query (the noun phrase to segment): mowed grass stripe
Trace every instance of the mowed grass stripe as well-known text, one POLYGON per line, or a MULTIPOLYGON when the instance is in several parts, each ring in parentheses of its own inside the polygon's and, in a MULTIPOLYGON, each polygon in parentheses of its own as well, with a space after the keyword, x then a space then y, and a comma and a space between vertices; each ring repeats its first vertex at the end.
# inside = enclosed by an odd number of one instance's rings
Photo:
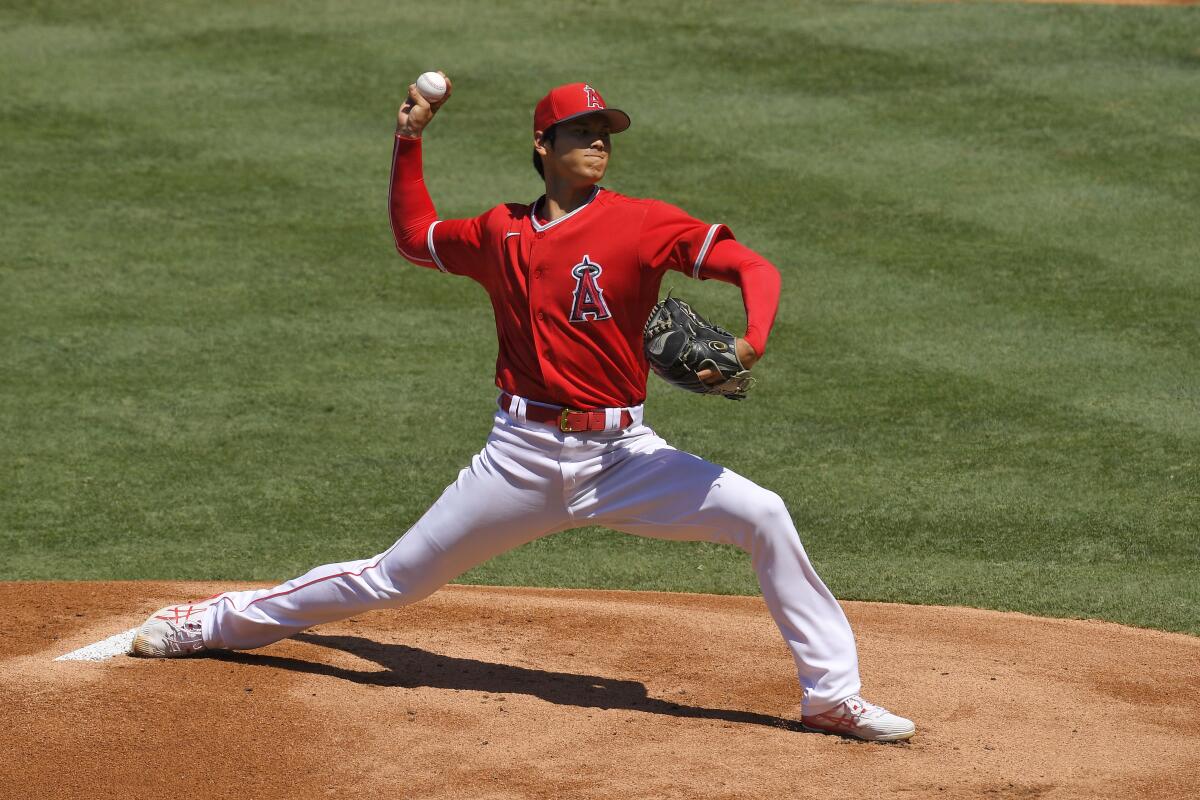
MULTIPOLYGON (((765 425, 775 436, 755 442, 754 461, 771 464, 756 474, 768 487, 781 487, 814 550, 832 544, 837 552, 868 552, 882 545, 888 553, 909 549, 970 553, 989 558, 1016 557, 1036 541, 1043 557, 1073 562, 1084 554, 1113 548, 1122 559, 1195 559, 1199 554, 1192 531, 1197 510, 1195 495, 1188 490, 1196 467, 1191 444, 1122 424, 1097 425, 1093 416, 1014 386, 1006 388, 900 357, 880 361, 878 353, 837 336, 810 336, 795 362, 804 403, 782 409, 783 422, 772 408, 755 414, 754 424, 765 425)), ((722 460, 739 467, 751 457, 731 443, 718 448, 722 460)))
POLYGON ((1193 447, 1200 431, 1193 377, 1197 361, 1188 353, 1149 349, 1119 332, 1080 332, 1046 316, 982 302, 970 292, 959 292, 931 281, 913 281, 897 291, 891 301, 880 297, 892 282, 879 280, 877 271, 847 262, 845 271, 865 270, 864 281, 880 283, 874 303, 862 312, 889 315, 889 329, 865 328, 859 316, 847 320, 846 328, 862 330, 859 341, 871 342, 879 360, 912 359, 925 365, 981 379, 1000 390, 1014 387, 1054 404, 1065 403, 1092 417, 1095 425, 1102 426, 1106 420, 1132 423, 1140 437, 1152 431, 1193 447), (937 300, 927 299, 936 290, 937 300))
MULTIPOLYGON (((807 453, 787 466, 799 470, 821 464, 827 510, 840 508, 884 522, 889 509, 914 519, 897 521, 896 537, 915 537, 925 547, 928 536, 944 539, 943 549, 1012 549, 1021 544, 1011 537, 1036 537, 1046 555, 1061 555, 1057 548, 1091 540, 1097 530, 1125 528, 1124 535, 1137 535, 1139 556, 1200 556, 1188 525, 1196 512, 1195 499, 1187 493, 1192 448, 1167 436, 1147 434, 1131 425, 1114 424, 1098 431, 1092 416, 1037 398, 1018 386, 1008 390, 898 357, 885 367, 867 358, 855 363, 846 344, 835 340, 813 355, 828 358, 832 368, 810 392, 814 405, 822 409, 865 395, 850 413, 813 412, 798 421, 807 453), (972 506, 983 512, 977 522, 986 542, 953 534, 939 520, 940 514, 951 527, 961 527, 972 506)), ((882 529, 862 540, 864 544, 889 535, 882 529)), ((843 528, 846 537, 857 537, 852 525, 843 528)))
POLYGON ((1128 564, 1048 563, 1038 560, 1013 560, 980 561, 975 559, 939 558, 939 569, 930 575, 925 557, 888 559, 847 557, 823 560, 819 555, 814 558, 819 569, 846 599, 873 599, 896 602, 912 602, 910 598, 919 597, 922 604, 959 605, 964 588, 970 587, 972 605, 1050 616, 1104 619, 1134 625, 1195 632, 1194 614, 1197 598, 1194 583, 1170 565, 1149 565, 1132 573, 1128 564), (1046 592, 1047 585, 1059 588, 1057 592, 1046 592))
MULTIPOLYGON (((1114 263, 1061 245, 1032 241, 1025 230, 998 229, 957 219, 950 211, 919 209, 922 185, 910 186, 904 179, 882 183, 887 186, 901 185, 910 190, 902 201, 880 197, 878 173, 897 178, 896 171, 874 172, 880 165, 870 159, 874 153, 907 155, 905 138, 916 139, 920 124, 895 113, 901 124, 870 126, 868 136, 886 138, 897 146, 873 151, 863 148, 866 158, 849 161, 817 157, 812 161, 834 187, 816 187, 821 197, 797 214, 805 226, 828 219, 831 227, 852 230, 851 236, 838 240, 836 230, 829 235, 842 251, 865 260, 891 255, 880 267, 949 278, 952 285, 975 295, 948 297, 950 314, 943 319, 948 328, 961 321, 960 309, 970 308, 972 318, 979 315, 993 346, 975 354, 970 361, 987 365, 998 344, 1008 355, 1026 353, 1036 362, 1036 353, 1055 346, 1060 336, 1072 340, 1075 350, 1064 355, 1082 361, 1087 369, 1110 367, 1118 377, 1126 376, 1137 392, 1119 412, 1123 419, 1135 418, 1145 402, 1159 406, 1163 430, 1195 424, 1194 407, 1176 376, 1165 386, 1143 387, 1148 372, 1162 369, 1174 376, 1186 374, 1200 348, 1197 325, 1189 313, 1198 298, 1194 280, 1181 291, 1182 270, 1169 273, 1174 280, 1162 288, 1141 279, 1134 264, 1114 263), (1020 319, 996 319, 978 301, 1007 303, 1023 311, 1020 319), (1169 350, 1147 366, 1141 345, 1169 350), (1098 338, 1095 344, 1062 326, 1069 322, 1098 338), (858 177, 852 197, 839 190, 849 174, 858 177), (1019 339, 1033 324, 1035 336, 1019 339)), ((1015 149, 1024 142, 1009 143, 1002 129, 988 144, 963 146, 943 135, 940 141, 951 151, 1015 149)), ((1045 99, 1009 91, 997 115, 1019 117, 1024 104, 1046 105, 1045 99)), ((756 181, 755 191, 781 202, 797 186, 785 180, 772 192, 756 181)), ((1159 206, 1185 231, 1189 229, 1177 203, 1159 206)), ((1023 171, 1008 174, 1041 176, 1034 150, 1023 171)), ((1067 163, 1065 181, 1082 185, 1088 178, 1075 175, 1079 165, 1067 163)), ((815 181, 807 174, 797 181, 800 193, 813 190, 815 181)), ((998 93, 991 86, 979 91, 990 103, 998 93)), ((917 160, 906 172, 919 175, 924 165, 917 160)), ((1094 118, 1086 126, 1089 131, 1104 127, 1094 118)), ((1046 219, 1057 221, 1052 209, 1041 209, 1046 219)), ((1179 165, 1169 152, 1163 163, 1179 165)), ((983 109, 968 109, 983 120, 983 109)), ((1048 372, 1062 368, 1061 364, 1048 364, 1048 372)), ((1044 113, 1032 117, 1036 128, 1044 113)), ((877 105, 889 106, 887 95, 877 105)), ((1139 136, 1150 132, 1140 125, 1139 136)))
MULTIPOLYGON (((1195 373, 1200 346, 1194 310, 1200 298, 1194 284, 1177 289, 1142 280, 1134 265, 1115 263, 1061 246, 1046 245, 1020 231, 1006 231, 956 219, 951 211, 919 210, 891 197, 877 184, 860 185, 843 174, 843 180, 805 175, 798 184, 806 205, 795 212, 807 245, 776 256, 779 263, 800 265, 784 274, 801 299, 795 317, 811 321, 837 309, 842 316, 830 322, 875 338, 883 348, 908 356, 919 354, 946 368, 989 371, 995 381, 1020 383, 1037 392, 1078 403, 1082 408, 1180 435, 1194 436, 1197 431, 1196 398, 1188 389, 1187 375, 1195 373)), ((759 195, 783 199, 796 193, 796 185, 788 178, 757 181, 759 195)), ((777 223, 776 240, 788 237, 787 221, 777 223)), ((836 163, 823 168, 836 173, 836 163)))

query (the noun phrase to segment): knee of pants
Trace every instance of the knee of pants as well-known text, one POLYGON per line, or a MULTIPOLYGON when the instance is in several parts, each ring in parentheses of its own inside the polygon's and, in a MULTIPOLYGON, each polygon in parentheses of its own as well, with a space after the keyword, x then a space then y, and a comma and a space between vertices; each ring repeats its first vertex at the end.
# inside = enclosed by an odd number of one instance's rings
POLYGON ((449 579, 435 570, 417 570, 409 568, 405 565, 390 564, 386 562, 381 566, 386 569, 365 582, 365 594, 372 599, 372 605, 381 608, 391 608, 404 606, 421 600, 431 595, 446 584, 449 579))
POLYGON ((790 514, 783 499, 777 493, 764 489, 762 495, 755 518, 756 528, 766 535, 792 534, 794 527, 790 514))
POLYGON ((747 493, 737 507, 729 510, 738 518, 745 535, 740 545, 744 550, 753 553, 766 547, 770 547, 782 537, 789 539, 796 538, 795 529, 788 510, 782 498, 774 492, 755 486, 755 491, 747 493))
POLYGON ((392 575, 389 584, 383 592, 383 601, 385 606, 390 607, 404 606, 421 600, 433 594, 444 586, 452 578, 433 571, 422 574, 415 574, 411 571, 403 575, 392 575))
POLYGON ((381 604, 386 607, 402 606, 422 599, 434 593, 448 582, 483 559, 469 549, 462 547, 447 549, 436 544, 435 537, 424 530, 414 527, 378 560, 378 570, 363 576, 362 580, 369 580, 381 604))

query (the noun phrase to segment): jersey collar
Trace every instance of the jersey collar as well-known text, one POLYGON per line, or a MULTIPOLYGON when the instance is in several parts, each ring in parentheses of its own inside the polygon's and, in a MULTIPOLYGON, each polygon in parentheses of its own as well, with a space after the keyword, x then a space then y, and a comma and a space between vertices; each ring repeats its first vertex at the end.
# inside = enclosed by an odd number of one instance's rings
POLYGON ((593 191, 586 202, 571 212, 557 219, 547 223, 542 223, 538 220, 536 212, 537 206, 544 201, 545 195, 541 196, 531 205, 529 214, 531 223, 535 231, 540 232, 546 230, 563 222, 587 208, 598 195, 602 188, 598 185, 593 187, 593 191))

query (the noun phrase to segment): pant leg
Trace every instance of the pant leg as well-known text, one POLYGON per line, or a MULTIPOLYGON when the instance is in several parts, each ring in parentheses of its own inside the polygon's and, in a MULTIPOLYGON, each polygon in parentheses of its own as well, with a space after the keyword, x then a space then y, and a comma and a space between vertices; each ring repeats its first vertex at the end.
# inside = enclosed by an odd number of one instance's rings
POLYGON ((843 610, 812 567, 787 508, 778 495, 729 470, 674 448, 644 427, 642 435, 630 437, 627 445, 577 474, 570 509, 578 524, 598 524, 641 536, 688 541, 706 541, 734 545, 749 554, 767 606, 794 657, 803 691, 802 702, 804 714, 820 714, 861 689, 855 640, 843 610))
POLYGON ((226 593, 218 597, 212 612, 204 616, 203 631, 205 644, 213 648, 246 649, 264 646, 315 625, 345 618, 373 609, 402 606, 420 600, 470 568, 508 550, 565 527, 569 522, 563 505, 559 470, 536 433, 497 426, 485 447, 414 526, 386 551, 370 559, 320 566, 295 579, 270 589, 226 593))

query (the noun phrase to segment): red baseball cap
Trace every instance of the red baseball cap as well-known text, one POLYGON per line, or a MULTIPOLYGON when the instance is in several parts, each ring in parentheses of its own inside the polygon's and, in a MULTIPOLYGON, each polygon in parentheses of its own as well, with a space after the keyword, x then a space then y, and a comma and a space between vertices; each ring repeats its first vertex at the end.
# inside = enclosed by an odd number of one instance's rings
POLYGON ((553 125, 563 121, 593 113, 600 113, 606 116, 610 124, 610 132, 617 133, 625 130, 632 124, 629 116, 621 110, 608 108, 600 94, 587 83, 573 83, 556 87, 538 102, 535 110, 533 127, 535 131, 546 131, 553 125))

